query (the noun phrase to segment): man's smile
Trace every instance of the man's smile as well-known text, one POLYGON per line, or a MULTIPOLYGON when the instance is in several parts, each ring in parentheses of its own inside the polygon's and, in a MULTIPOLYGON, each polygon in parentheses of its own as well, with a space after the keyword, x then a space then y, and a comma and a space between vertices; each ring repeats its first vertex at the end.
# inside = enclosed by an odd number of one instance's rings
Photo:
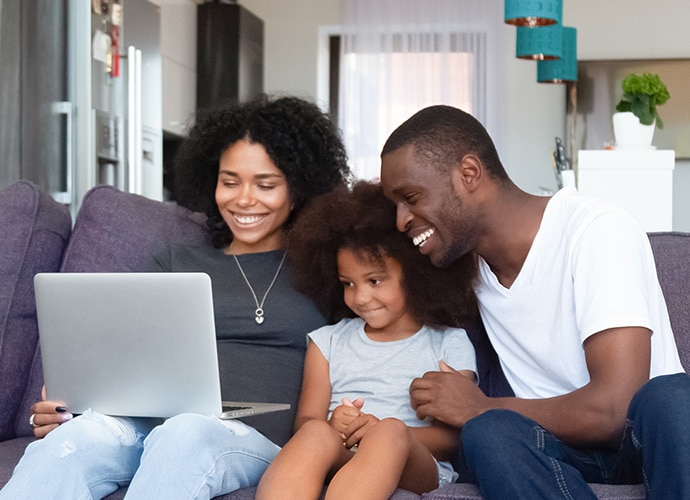
POLYGON ((431 228, 412 238, 413 244, 418 247, 420 247, 424 245, 429 237, 433 234, 434 234, 435 230, 434 228, 431 228))

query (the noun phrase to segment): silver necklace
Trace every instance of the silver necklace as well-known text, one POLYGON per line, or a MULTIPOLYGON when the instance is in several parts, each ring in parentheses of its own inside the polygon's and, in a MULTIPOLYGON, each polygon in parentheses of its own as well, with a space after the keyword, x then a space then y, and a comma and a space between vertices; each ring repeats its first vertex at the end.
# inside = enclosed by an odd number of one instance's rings
POLYGON ((271 282, 263 296, 261 302, 259 302, 256 294, 241 265, 237 257, 234 253, 232 254, 243 277, 250 290, 256 304, 255 317, 256 324, 262 324, 264 321, 264 311, 263 306, 267 296, 275 283, 283 265, 287 252, 284 252, 277 270, 271 282))

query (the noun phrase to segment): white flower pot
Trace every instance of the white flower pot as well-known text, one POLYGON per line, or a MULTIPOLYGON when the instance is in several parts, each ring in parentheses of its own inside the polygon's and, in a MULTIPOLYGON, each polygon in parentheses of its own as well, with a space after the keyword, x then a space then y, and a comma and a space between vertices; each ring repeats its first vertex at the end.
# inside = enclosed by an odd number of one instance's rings
POLYGON ((650 125, 644 125, 640 123, 638 118, 631 112, 617 112, 613 114, 613 127, 616 144, 616 148, 639 148, 648 149, 652 147, 651 145, 655 129, 655 122, 650 125))

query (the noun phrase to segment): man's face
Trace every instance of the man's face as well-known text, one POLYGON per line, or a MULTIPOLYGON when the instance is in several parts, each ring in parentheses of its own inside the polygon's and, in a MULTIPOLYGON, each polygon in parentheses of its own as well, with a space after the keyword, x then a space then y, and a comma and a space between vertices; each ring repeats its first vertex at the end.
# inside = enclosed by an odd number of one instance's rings
POLYGON ((397 212, 396 224, 399 231, 406 233, 422 254, 428 255, 434 265, 438 267, 446 267, 464 254, 472 250, 472 241, 474 237, 474 219, 469 209, 458 196, 453 181, 453 174, 442 172, 428 163, 424 158, 416 154, 413 146, 407 145, 382 157, 381 180, 385 195, 396 204, 397 212))

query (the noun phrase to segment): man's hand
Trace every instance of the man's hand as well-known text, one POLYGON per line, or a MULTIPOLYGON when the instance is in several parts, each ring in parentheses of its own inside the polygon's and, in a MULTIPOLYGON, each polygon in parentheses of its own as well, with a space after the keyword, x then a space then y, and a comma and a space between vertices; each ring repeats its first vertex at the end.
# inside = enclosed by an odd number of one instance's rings
POLYGON ((439 364, 440 372, 427 372, 420 378, 414 379, 410 386, 411 405, 420 419, 431 417, 455 427, 462 427, 467 421, 489 409, 489 400, 480 390, 473 379, 466 374, 455 370, 442 361, 439 364))

